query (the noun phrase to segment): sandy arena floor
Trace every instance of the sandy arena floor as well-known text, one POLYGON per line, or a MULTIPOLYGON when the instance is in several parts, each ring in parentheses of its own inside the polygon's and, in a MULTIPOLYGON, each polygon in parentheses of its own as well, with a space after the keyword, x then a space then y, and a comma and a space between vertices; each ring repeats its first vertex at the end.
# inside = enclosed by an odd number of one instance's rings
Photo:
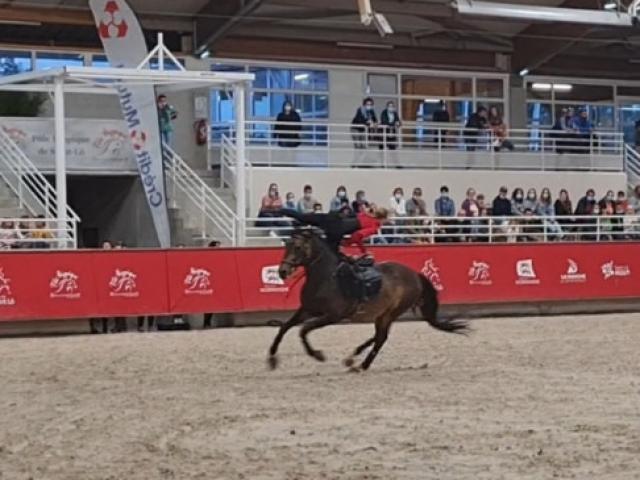
POLYGON ((467 339, 434 331, 425 323, 398 324, 371 370, 365 374, 347 374, 339 361, 373 331, 370 325, 331 327, 311 335, 312 342, 330 357, 323 365, 304 355, 296 331, 283 341, 280 368, 272 373, 265 368, 266 350, 276 330, 272 328, 173 333, 0 340, 0 480, 34 479, 61 480, 244 479, 248 480, 421 479, 581 479, 640 479, 640 315, 484 320, 474 322, 475 333, 467 339))

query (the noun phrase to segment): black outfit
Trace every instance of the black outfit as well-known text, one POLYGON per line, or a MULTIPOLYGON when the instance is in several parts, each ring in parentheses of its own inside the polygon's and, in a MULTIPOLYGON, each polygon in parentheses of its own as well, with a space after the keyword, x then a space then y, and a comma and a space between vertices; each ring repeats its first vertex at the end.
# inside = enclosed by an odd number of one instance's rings
POLYGON ((512 208, 511 201, 507 198, 502 198, 498 196, 492 201, 492 216, 511 216, 513 212, 512 213, 512 208))
POLYGON ((571 202, 563 202, 559 199, 558 198, 554 204, 554 208, 556 216, 570 216, 573 214, 571 202))
POLYGON ((282 215, 292 218, 305 225, 310 225, 315 226, 323 230, 325 234, 327 242, 333 251, 339 254, 341 241, 345 236, 353 233, 362 227, 356 216, 344 216, 338 212, 322 213, 303 213, 293 210, 284 209, 280 211, 282 215))
POLYGON ((363 149, 367 147, 365 133, 367 134, 369 142, 376 142, 376 128, 373 126, 378 123, 378 122, 374 109, 367 110, 363 107, 357 109, 356 113, 352 121, 352 125, 351 129, 353 135, 354 145, 356 149, 363 149))
MULTIPOLYGON (((432 120, 435 123, 450 123, 450 116, 448 110, 444 109, 445 110, 438 110, 433 113, 432 120)), ((434 135, 434 140, 440 145, 446 142, 446 136, 448 132, 441 130, 433 131, 434 135)))
POLYGON ((357 200, 354 200, 351 205, 353 212, 356 214, 361 212, 362 208, 368 208, 370 204, 365 200, 361 201, 357 200))
POLYGON ((398 130, 401 125, 401 121, 397 112, 393 112, 393 119, 386 108, 381 115, 380 125, 384 126, 385 129, 384 142, 380 144, 380 149, 387 148, 394 151, 397 147, 397 138, 398 130))
MULTIPOLYGON (((587 240, 591 241, 596 240, 595 234, 597 230, 597 219, 594 215, 594 219, 576 219, 575 223, 583 225, 579 230, 583 232, 584 235, 579 239, 583 240, 587 240)), ((596 204, 596 200, 588 200, 586 196, 580 199, 575 210, 575 215, 591 215, 596 204)))
POLYGON ((465 134, 466 138, 467 151, 475 151, 477 142, 477 138, 482 130, 486 129, 488 125, 487 119, 481 116, 477 113, 473 113, 468 120, 466 126, 465 134))
POLYGON ((300 123, 301 119, 298 113, 293 108, 288 114, 284 110, 278 114, 274 128, 274 137, 278 139, 278 144, 280 147, 293 148, 300 146, 300 132, 302 128, 300 123))

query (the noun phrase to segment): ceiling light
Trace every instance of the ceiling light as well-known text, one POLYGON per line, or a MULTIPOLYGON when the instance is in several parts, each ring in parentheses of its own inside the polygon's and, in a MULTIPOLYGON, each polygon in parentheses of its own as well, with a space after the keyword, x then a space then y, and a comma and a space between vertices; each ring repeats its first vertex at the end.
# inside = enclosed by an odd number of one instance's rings
POLYGON ((523 77, 529 74, 530 73, 528 68, 523 68, 519 73, 520 76, 523 77))
POLYGON ((437 98, 426 98, 422 101, 425 103, 432 104, 440 103, 441 100, 437 98))
POLYGON ((603 8, 606 10, 614 10, 618 9, 620 5, 618 0, 608 0, 604 3, 603 8))
POLYGON ((550 91, 552 88, 552 84, 548 83, 533 83, 532 88, 533 90, 540 91, 550 91))
POLYGON ((574 87, 570 84, 553 84, 553 90, 555 91, 568 92, 572 90, 573 88, 574 87))
POLYGON ((309 73, 299 73, 301 74, 296 74, 294 77, 295 81, 303 81, 308 80, 309 77, 309 73))
POLYGON ((206 50, 202 52, 199 57, 201 58, 199 59, 204 59, 209 58, 210 54, 210 51, 208 50, 206 50))

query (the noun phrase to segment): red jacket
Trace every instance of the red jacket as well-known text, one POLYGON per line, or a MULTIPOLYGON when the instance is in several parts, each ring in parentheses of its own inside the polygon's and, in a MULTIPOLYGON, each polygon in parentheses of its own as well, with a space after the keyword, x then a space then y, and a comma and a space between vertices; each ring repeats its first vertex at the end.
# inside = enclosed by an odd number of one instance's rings
POLYGON ((349 246, 354 245, 358 247, 362 253, 366 253, 366 250, 364 246, 363 241, 369 237, 377 233, 381 226, 381 222, 377 219, 363 212, 357 214, 357 218, 360 224, 360 229, 353 233, 350 238, 345 241, 345 245, 349 246))

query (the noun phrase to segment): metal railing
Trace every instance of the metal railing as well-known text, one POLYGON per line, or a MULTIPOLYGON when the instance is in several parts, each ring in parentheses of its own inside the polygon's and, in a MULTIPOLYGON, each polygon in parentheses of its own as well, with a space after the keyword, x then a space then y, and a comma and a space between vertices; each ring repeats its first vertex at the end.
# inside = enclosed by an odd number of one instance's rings
POLYGON ((232 245, 237 245, 237 217, 231 209, 202 179, 188 164, 169 147, 164 144, 164 165, 167 179, 169 183, 171 201, 175 205, 184 202, 188 203, 199 216, 199 224, 198 228, 203 238, 212 234, 214 229, 223 237, 217 239, 232 245))
MULTIPOLYGON (((635 214, 610 216, 598 215, 564 216, 547 217, 543 216, 479 217, 397 217, 390 220, 369 242, 375 244, 400 244, 423 243, 458 242, 509 243, 518 242, 614 241, 619 240, 640 240, 640 215, 635 214)), ((253 218, 246 221, 246 245, 278 245, 289 236, 295 225, 289 218, 253 218)))
MULTIPOLYGON (((67 238, 69 232, 67 227, 60 228, 57 219, 48 218, 26 218, 0 218, 0 251, 23 249, 65 249, 70 248, 67 241, 59 240, 67 238)), ((74 219, 70 219, 69 223, 73 225, 74 233, 78 222, 74 219)), ((73 248, 77 248, 76 244, 73 248)))
POLYGON ((625 167, 625 171, 627 175, 628 186, 632 189, 639 185, 640 185, 640 154, 633 145, 627 144, 625 146, 625 156, 624 161, 625 167))
MULTIPOLYGON (((44 215, 47 222, 58 218, 57 197, 57 191, 31 161, 1 127, 0 129, 0 178, 16 196, 18 200, 18 207, 27 211, 34 215, 44 215)), ((76 212, 67 205, 66 210, 67 226, 58 226, 55 230, 58 236, 60 248, 77 248, 77 224, 81 221, 76 212)))
MULTIPOLYGON (((303 122, 299 124, 278 124, 273 121, 250 121, 246 125, 248 160, 255 166, 304 166, 405 168, 455 168, 552 170, 622 171, 624 146, 622 133, 609 131, 595 131, 587 136, 572 132, 538 129, 511 129, 503 136, 490 129, 471 129, 455 124, 407 124, 399 128, 379 127, 371 128, 359 125, 303 122)), ((235 141, 235 126, 228 124, 218 124, 211 127, 221 138, 219 145, 235 141)))

